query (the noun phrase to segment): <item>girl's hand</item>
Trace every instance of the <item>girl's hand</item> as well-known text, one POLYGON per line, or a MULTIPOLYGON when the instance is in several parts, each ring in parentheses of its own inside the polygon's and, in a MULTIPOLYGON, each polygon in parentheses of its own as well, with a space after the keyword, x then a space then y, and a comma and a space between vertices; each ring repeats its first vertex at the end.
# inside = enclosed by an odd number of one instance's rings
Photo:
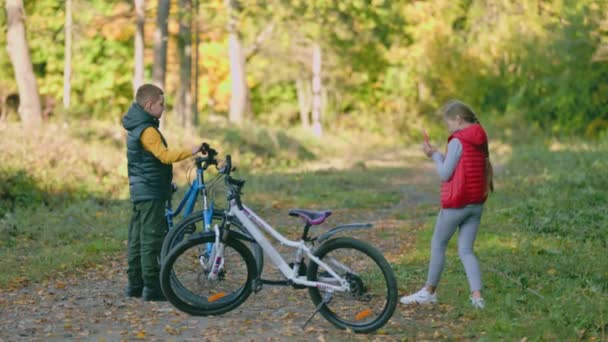
POLYGON ((433 146, 426 142, 422 144, 422 149, 426 156, 430 158, 433 154, 435 152, 437 152, 437 149, 433 146))

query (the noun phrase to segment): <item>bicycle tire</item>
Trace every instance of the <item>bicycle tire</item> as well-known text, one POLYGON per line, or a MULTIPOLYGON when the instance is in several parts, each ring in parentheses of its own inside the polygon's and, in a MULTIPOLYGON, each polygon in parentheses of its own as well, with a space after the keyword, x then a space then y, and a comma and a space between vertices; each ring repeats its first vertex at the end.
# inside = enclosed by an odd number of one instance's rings
POLYGON ((216 241, 213 233, 207 233, 193 236, 181 242, 170 251, 161 267, 160 278, 161 288, 166 298, 179 310, 195 316, 219 315, 234 309, 243 303, 251 293, 256 267, 254 258, 250 250, 244 243, 237 239, 229 238, 225 245, 224 256, 224 267, 215 281, 207 279, 208 271, 204 270, 200 263, 200 249, 205 249, 207 243, 216 241))
MULTIPOLYGON (((202 210, 193 213, 180 220, 175 227, 168 232, 164 239, 161 250, 161 262, 171 249, 184 239, 185 236, 191 235, 197 232, 201 232, 204 225, 204 215, 202 210)), ((264 261, 264 255, 261 247, 256 242, 251 242, 247 244, 250 248, 254 256, 258 270, 257 274, 260 278, 263 271, 264 261)), ((236 227, 238 231, 249 237, 252 237, 235 216, 230 221, 231 227, 236 227)), ((214 210, 212 214, 212 227, 214 222, 223 222, 226 216, 223 210, 214 210)))
MULTIPOLYGON (((351 291, 347 293, 334 292, 329 302, 322 305, 320 311, 323 317, 340 329, 348 329, 358 333, 370 333, 382 327, 393 315, 397 302, 397 286, 395 277, 391 267, 382 254, 374 247, 362 241, 348 237, 338 237, 325 242, 313 253, 342 277, 346 277, 351 285, 351 291), (347 267, 341 267, 345 262, 347 267)), ((308 267, 307 280, 316 281, 321 277, 327 277, 328 272, 319 268, 318 264, 311 260, 308 267)), ((316 307, 323 302, 324 293, 321 287, 309 287, 309 294, 316 307)))

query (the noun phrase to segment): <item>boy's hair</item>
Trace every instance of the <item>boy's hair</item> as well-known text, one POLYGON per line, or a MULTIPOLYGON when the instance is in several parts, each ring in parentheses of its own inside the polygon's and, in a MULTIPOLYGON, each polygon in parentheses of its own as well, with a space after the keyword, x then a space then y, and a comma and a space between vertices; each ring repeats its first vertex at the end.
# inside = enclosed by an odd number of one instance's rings
POLYGON ((157 101, 160 96, 164 94, 161 88, 155 85, 151 84, 144 84, 137 89, 135 99, 138 104, 143 107, 149 101, 157 101))
POLYGON ((448 118, 453 119, 459 115, 464 121, 471 123, 480 123, 476 115, 470 107, 464 103, 460 101, 456 100, 449 100, 443 107, 441 111, 444 117, 448 118))

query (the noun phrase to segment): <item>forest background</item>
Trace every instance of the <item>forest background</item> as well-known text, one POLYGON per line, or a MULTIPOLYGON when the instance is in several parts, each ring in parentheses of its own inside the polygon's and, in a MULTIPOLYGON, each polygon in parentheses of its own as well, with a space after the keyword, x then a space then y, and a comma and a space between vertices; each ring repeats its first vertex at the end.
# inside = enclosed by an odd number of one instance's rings
MULTIPOLYGON (((452 242, 442 286, 442 307, 412 314, 418 319, 417 325, 395 325, 383 333, 398 338, 428 339, 551 340, 606 340, 608 328, 608 267, 604 260, 608 249, 608 159, 608 2, 601 0, 449 0, 423 1, 401 0, 274 0, 134 0, 4 0, 0 20, 0 302, 4 308, 22 308, 10 297, 86 268, 103 267, 107 256, 123 260, 129 206, 123 131, 119 120, 132 102, 135 87, 148 81, 164 87, 168 106, 162 125, 171 146, 209 141, 222 153, 232 153, 247 184, 247 200, 261 210, 281 218, 290 207, 335 208, 379 221, 375 242, 388 255, 397 275, 401 293, 410 292, 424 281, 438 193, 436 178, 420 179, 419 175, 433 175, 419 149, 423 128, 427 128, 434 144, 444 148, 447 135, 438 107, 455 97, 471 105, 489 132, 492 158, 496 168, 496 192, 489 199, 476 249, 482 263, 489 304, 484 314, 467 310, 466 283, 452 242), (400 208, 385 220, 381 219, 392 206, 400 208)), ((191 163, 177 164, 176 179, 183 190, 191 163)), ((14 327, 1 330, 10 341, 14 327)), ((116 286, 121 286, 124 274, 117 271, 116 286)), ((15 319, 7 309, 1 321, 15 319)))
MULTIPOLYGON (((192 0, 124 1, 37 0, 25 2, 27 41, 44 111, 67 121, 94 118, 116 121, 132 101, 134 82, 153 81, 166 87, 170 115, 183 126, 196 125, 212 115, 228 117, 232 94, 241 91, 233 105, 240 112, 230 114, 231 121, 249 120, 260 124, 284 127, 319 124, 327 130, 336 131, 343 127, 403 136, 424 121, 437 122, 436 109, 449 98, 459 98, 470 104, 484 119, 504 128, 534 126, 554 134, 572 134, 596 137, 608 128, 607 100, 608 57, 606 1, 579 1, 381 1, 208 1, 198 4, 192 0), (318 118, 311 118, 313 103, 310 98, 318 93, 320 98, 318 118), (166 43, 166 67, 156 55, 164 36, 166 43), (66 4, 71 4, 70 22, 67 26, 66 4), (313 89, 313 77, 318 77, 318 89, 313 89), (166 21, 166 34, 157 23, 166 21), (137 48, 140 37, 144 44, 137 48)), ((0 93, 4 103, 17 93, 13 69, 6 50, 0 54, 0 93)), ((0 25, 6 29, 7 17, 5 11, 0 16, 0 25)), ((2 34, 0 44, 6 45, 7 34, 2 34)))

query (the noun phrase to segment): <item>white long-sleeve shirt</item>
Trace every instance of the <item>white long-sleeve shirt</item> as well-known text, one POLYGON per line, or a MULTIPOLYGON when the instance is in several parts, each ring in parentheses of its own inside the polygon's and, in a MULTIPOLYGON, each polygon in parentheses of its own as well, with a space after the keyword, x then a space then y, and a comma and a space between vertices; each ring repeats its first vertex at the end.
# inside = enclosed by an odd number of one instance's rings
POLYGON ((445 156, 439 152, 434 152, 432 156, 436 166, 437 171, 442 182, 443 181, 447 181, 451 178, 460 159, 462 155, 463 149, 462 144, 457 138, 453 138, 448 144, 447 151, 445 156))

